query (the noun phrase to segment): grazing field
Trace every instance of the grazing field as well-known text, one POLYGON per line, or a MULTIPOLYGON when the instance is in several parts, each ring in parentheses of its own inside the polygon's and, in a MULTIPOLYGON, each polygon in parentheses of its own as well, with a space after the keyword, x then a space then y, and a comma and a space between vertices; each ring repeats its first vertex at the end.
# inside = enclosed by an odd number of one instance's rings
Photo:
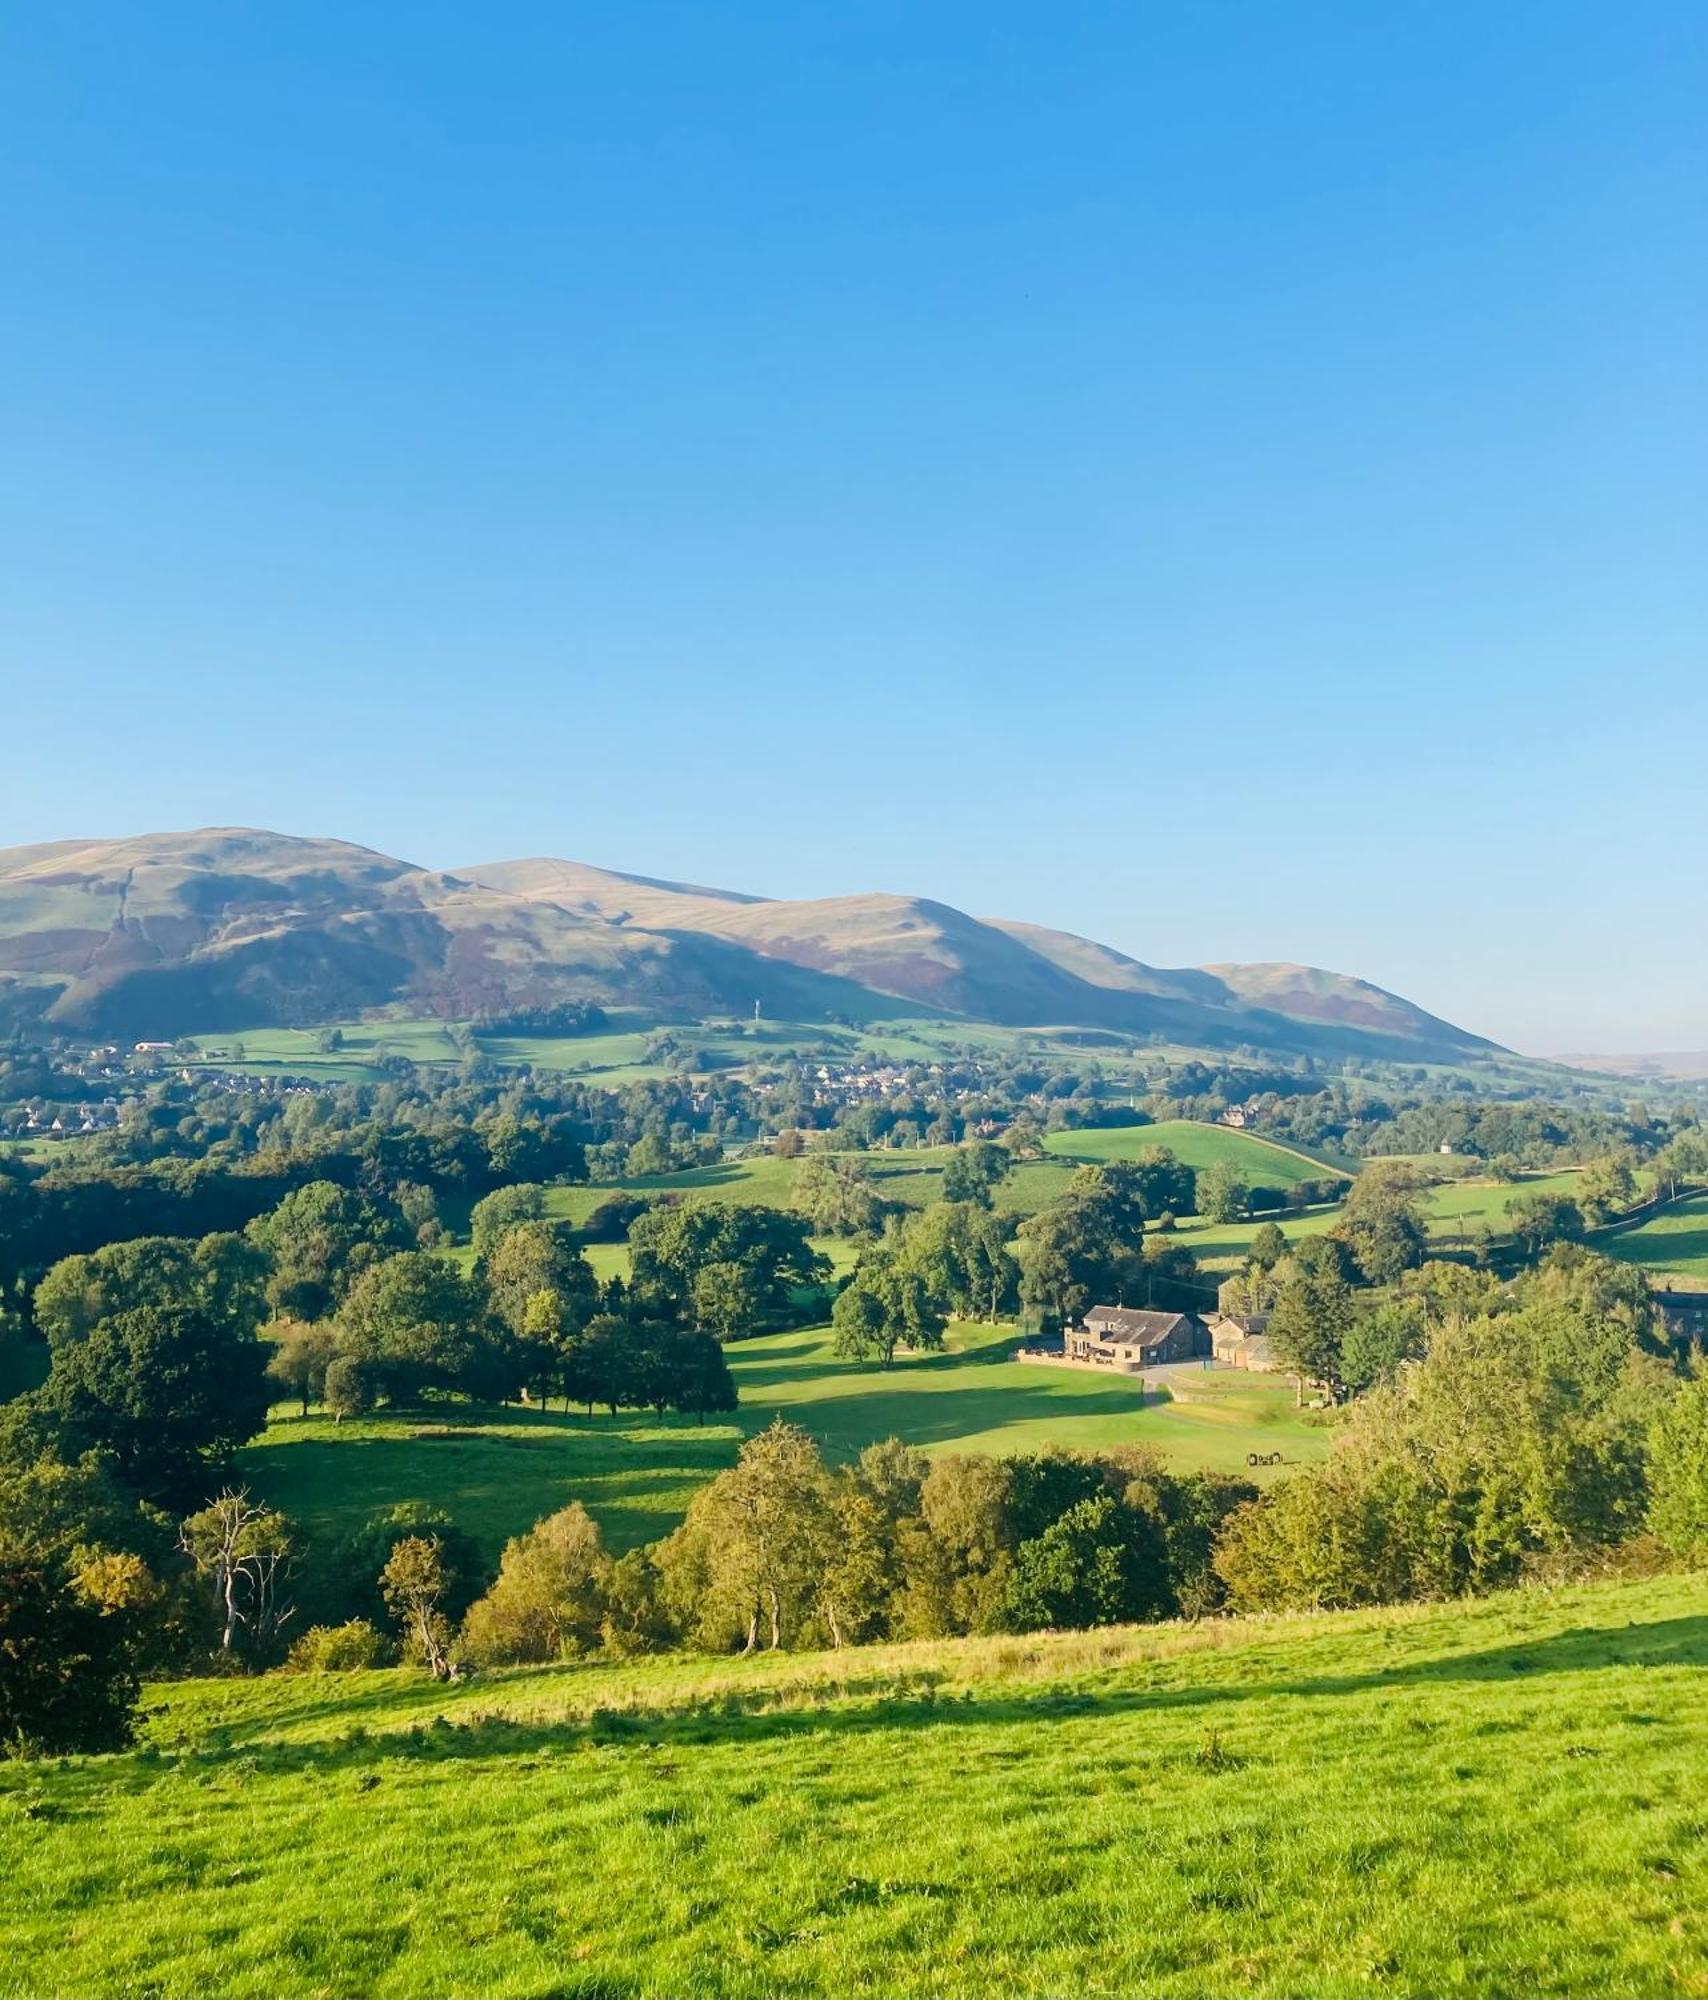
POLYGON ((1014 1330, 959 1325, 945 1354, 902 1357, 887 1371, 838 1360, 823 1327, 737 1343, 728 1352, 742 1402, 733 1419, 699 1426, 691 1418, 471 1409, 453 1404, 428 1414, 333 1421, 276 1411, 266 1434, 239 1454, 239 1477, 318 1535, 342 1534, 377 1508, 416 1498, 442 1506, 496 1558, 504 1539, 575 1498, 588 1505, 613 1547, 627 1547, 669 1532, 697 1485, 734 1459, 741 1439, 781 1414, 807 1428, 834 1462, 850 1458, 870 1443, 895 1435, 926 1450, 1013 1454, 1056 1444, 1087 1449, 1123 1443, 1151 1444, 1175 1467, 1246 1471, 1246 1453, 1282 1451, 1287 1464, 1315 1459, 1327 1449, 1327 1434, 1294 1409, 1292 1389, 1278 1380, 1229 1371, 1167 1370, 1168 1393, 1086 1371, 1016 1363, 1014 1330))
POLYGON ((1433 1235, 1450 1236, 1485 1225, 1500 1234, 1508 1229, 1507 1204, 1529 1195, 1556 1195, 1574 1198, 1580 1177, 1574 1169, 1548 1174, 1527 1174, 1510 1183, 1487 1180, 1453 1181, 1425 1189, 1420 1196, 1433 1235))
POLYGON ((163 2000, 384 1996, 827 1996, 1116 1995, 1199 1996, 1688 1995, 1708 1989, 1708 1711, 1700 1700, 1708 1633, 1699 1583, 1665 1578, 1383 1611, 891 1646, 829 1654, 510 1670, 447 1689, 410 1670, 185 1683, 152 1690, 143 1747, 119 1755, 0 1767, 0 1991, 19 2000, 149 1994, 163 2000))
MULTIPOLYGON (((322 1030, 269 1027, 195 1038, 202 1053, 199 1066, 264 1075, 287 1074, 321 1082, 369 1082, 384 1079, 383 1059, 397 1056, 418 1064, 461 1065, 470 1049, 452 1033, 457 1023, 403 1019, 348 1022, 337 1026, 344 1045, 324 1052, 318 1045, 322 1030)), ((594 1073, 602 1083, 667 1074, 665 1067, 643 1061, 647 1035, 639 1026, 595 1034, 561 1037, 475 1035, 473 1048, 504 1065, 594 1073)))
POLYGON ((38 1137, 0 1139, 0 1159, 46 1165, 57 1159, 66 1160, 74 1158, 83 1141, 78 1137, 64 1137, 57 1139, 38 1137))
POLYGON ((1148 1443, 1176 1466, 1244 1470, 1247 1451, 1283 1449, 1291 1462, 1318 1457, 1326 1450, 1326 1435, 1295 1412, 1292 1387, 1274 1378, 1192 1367, 1160 1371, 1142 1393, 1132 1380, 1087 1370, 1018 1363, 1010 1358, 1018 1337, 1013 1328, 953 1327, 951 1352, 902 1358, 888 1372, 839 1361, 823 1328, 744 1343, 730 1355, 742 1399, 741 1419, 752 1428, 781 1413, 813 1433, 832 1459, 851 1457, 868 1443, 891 1435, 930 1450, 1008 1454, 1042 1449, 1050 1443, 1085 1449, 1125 1443, 1148 1443))
POLYGON ((1638 1229, 1594 1238, 1595 1250, 1660 1275, 1674 1273, 1686 1278, 1708 1279, 1708 1192, 1689 1196, 1663 1210, 1638 1229))
MULTIPOLYGON (((1251 1135, 1180 1119, 1146 1126, 1055 1133, 1045 1140, 1047 1157, 1018 1163, 995 1191, 995 1205, 1001 1213, 1032 1215, 1065 1193, 1078 1166, 1136 1159, 1148 1147, 1165 1146, 1195 1169, 1226 1159, 1239 1166, 1255 1184, 1292 1187, 1302 1180, 1324 1177, 1328 1168, 1251 1135)), ((617 1193, 674 1193, 686 1200, 719 1200, 789 1207, 801 1161, 762 1153, 671 1174, 629 1178, 615 1185, 563 1187, 550 1191, 549 1211, 579 1225, 606 1199, 617 1193)), ((941 1197, 943 1173, 953 1147, 877 1149, 858 1155, 883 1197, 919 1208, 941 1197)))
POLYGON ((1049 1135, 1044 1142, 1047 1151, 1075 1161, 1100 1164, 1133 1160, 1149 1148, 1163 1146, 1196 1171, 1217 1163, 1231 1163, 1253 1184, 1288 1188, 1303 1180, 1321 1179, 1336 1170, 1307 1155, 1251 1133, 1192 1120, 1177 1119, 1144 1125, 1057 1132, 1049 1135))
MULTIPOLYGON (((904 1017, 853 1028, 827 1022, 720 1020, 668 1024, 673 1049, 665 1059, 648 1061, 645 1052, 654 1022, 639 1008, 613 1008, 608 1031, 572 1036, 476 1033, 474 1043, 481 1053, 502 1064, 582 1074, 603 1083, 780 1063, 803 1058, 907 1064, 1020 1053, 1073 1069, 1096 1059, 1118 1070, 1133 1054, 1124 1037, 1091 1038, 1075 1030, 1009 1029, 971 1022, 904 1017)), ((435 1020, 381 1018, 337 1023, 345 1046, 323 1054, 316 1046, 321 1030, 260 1027, 195 1037, 211 1066, 264 1074, 285 1072, 343 1081, 371 1080, 382 1055, 402 1056, 419 1063, 461 1064, 468 1047, 451 1032, 459 1025, 435 1020)))
MULTIPOLYGON (((1341 1205, 1328 1203, 1291 1216, 1261 1217, 1223 1225, 1188 1217, 1179 1221, 1173 1238, 1189 1248, 1212 1281, 1238 1269, 1248 1254, 1254 1235, 1272 1220, 1291 1244, 1307 1236, 1322 1234, 1331 1229, 1341 1214, 1341 1205)), ((1208 1307, 1215 1303, 1207 1296, 1201 1305, 1208 1307)))
MULTIPOLYGON (((614 1184, 563 1186, 547 1192, 548 1212, 580 1226, 603 1201, 620 1194, 674 1194, 686 1201, 719 1201, 787 1208, 792 1205, 801 1160, 763 1154, 662 1175, 630 1177, 614 1184)), ((941 1197, 944 1169, 953 1151, 952 1147, 882 1149, 854 1155, 866 1168, 877 1191, 886 1199, 918 1209, 941 1197)), ((1071 1180, 1074 1162, 1053 1158, 1019 1163, 996 1191, 996 1205, 1003 1213, 1030 1214, 1060 1196, 1071 1180)))

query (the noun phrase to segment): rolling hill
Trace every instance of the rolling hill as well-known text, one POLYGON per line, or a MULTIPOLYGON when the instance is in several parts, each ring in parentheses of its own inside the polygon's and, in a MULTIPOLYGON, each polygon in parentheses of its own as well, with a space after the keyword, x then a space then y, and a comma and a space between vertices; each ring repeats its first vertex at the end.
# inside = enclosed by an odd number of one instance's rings
POLYGON ((1702 1804, 1708 1735, 1700 1694, 1708 1637, 1697 1580, 1660 1576, 1386 1609, 704 1659, 680 1657, 500 1670, 448 1687, 413 1669, 210 1678, 150 1687, 141 1743, 123 1754, 0 1764, 0 1913, 7 1994, 188 2000, 477 1994, 513 1999, 892 1995, 901 2000, 980 1995, 1347 1996, 1692 1995, 1708 1984, 1702 1804))
POLYGON ((575 998, 645 1007, 668 1019, 752 1009, 799 1021, 921 1015, 990 1023, 1108 1030, 1204 1046, 1452 1058, 1493 1045, 1361 980, 1305 967, 1261 965, 1161 971, 1092 941, 1025 923, 979 919, 932 899, 878 893, 805 901, 775 900, 540 857, 437 872, 345 842, 227 828, 0 849, 0 1021, 41 1017, 77 1031, 139 1037, 324 1022, 395 1003, 441 1019, 575 998))

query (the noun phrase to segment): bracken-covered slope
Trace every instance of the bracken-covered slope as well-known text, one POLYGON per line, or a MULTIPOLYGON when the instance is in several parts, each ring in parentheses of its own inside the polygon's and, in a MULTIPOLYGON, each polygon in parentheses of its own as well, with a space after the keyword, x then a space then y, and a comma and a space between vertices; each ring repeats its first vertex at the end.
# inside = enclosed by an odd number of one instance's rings
POLYGON ((1364 982, 1306 968, 1266 966, 1159 971, 1088 940, 1026 924, 979 920, 935 900, 883 894, 784 902, 549 859, 491 863, 445 874, 350 844, 229 827, 101 841, 71 841, 0 851, 0 1019, 36 1016, 91 1032, 146 1036, 341 1019, 368 1008, 399 1003, 441 1018, 573 998, 636 1004, 678 1017, 760 1005, 773 1017, 862 1020, 919 1012, 973 1021, 1158 1033, 1195 1045, 1449 1054, 1490 1045, 1364 982))

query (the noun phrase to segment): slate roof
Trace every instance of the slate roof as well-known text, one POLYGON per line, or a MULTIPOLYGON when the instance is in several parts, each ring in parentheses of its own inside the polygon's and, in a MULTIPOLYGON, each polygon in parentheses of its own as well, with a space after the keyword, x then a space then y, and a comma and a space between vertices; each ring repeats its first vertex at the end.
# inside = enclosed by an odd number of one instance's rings
POLYGON ((1084 1319, 1084 1330, 1123 1344, 1144 1347, 1158 1342, 1180 1328, 1191 1324, 1190 1315, 1114 1306, 1099 1306, 1087 1312, 1084 1319))

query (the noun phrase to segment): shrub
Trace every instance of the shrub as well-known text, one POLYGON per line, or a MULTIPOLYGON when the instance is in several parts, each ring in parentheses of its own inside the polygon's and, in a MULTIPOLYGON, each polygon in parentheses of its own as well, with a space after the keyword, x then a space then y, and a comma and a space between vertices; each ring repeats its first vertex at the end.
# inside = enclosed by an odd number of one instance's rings
POLYGON ((0 1746, 21 1754, 58 1754, 106 1751, 124 1747, 130 1740, 139 1687, 131 1664, 124 1619, 102 1612, 48 1567, 11 1559, 0 1566, 0 1746))
POLYGON ((355 1619, 338 1626, 316 1625, 301 1635, 290 1650, 286 1664, 290 1672, 348 1672, 386 1665, 391 1650, 386 1638, 365 1619, 355 1619))
POLYGON ((604 1606, 602 1585, 611 1563, 603 1549, 598 1528, 579 1501, 541 1520, 529 1533, 510 1539, 505 1548, 498 1577, 488 1593, 472 1605, 464 1622, 463 1639, 470 1656, 481 1665, 549 1661, 592 1650, 599 1643, 604 1606))
POLYGON ((1649 1434, 1650 1524, 1655 1534, 1674 1552, 1697 1560, 1708 1554, 1708 1377, 1698 1377, 1678 1391, 1655 1419, 1649 1434))
POLYGON ((365 1414, 372 1410, 377 1399, 376 1386, 371 1371, 364 1362, 347 1355, 334 1358, 326 1368, 323 1387, 324 1400, 337 1422, 365 1414))

